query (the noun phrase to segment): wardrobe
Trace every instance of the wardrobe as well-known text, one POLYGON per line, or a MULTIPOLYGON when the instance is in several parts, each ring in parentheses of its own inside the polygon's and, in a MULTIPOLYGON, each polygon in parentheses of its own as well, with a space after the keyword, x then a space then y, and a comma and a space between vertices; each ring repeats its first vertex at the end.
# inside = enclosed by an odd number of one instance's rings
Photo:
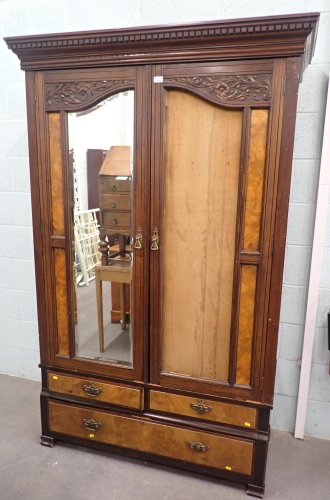
POLYGON ((307 14, 162 26, 6 38, 7 46, 18 56, 26 76, 29 146, 42 382, 41 400, 42 444, 51 446, 58 440, 102 449, 246 484, 248 494, 263 497, 270 415, 273 399, 280 304, 298 86, 313 53, 319 14, 307 14), (90 174, 87 170, 87 151, 99 150, 100 165, 90 174), (119 303, 116 317, 110 314, 114 299, 119 303))

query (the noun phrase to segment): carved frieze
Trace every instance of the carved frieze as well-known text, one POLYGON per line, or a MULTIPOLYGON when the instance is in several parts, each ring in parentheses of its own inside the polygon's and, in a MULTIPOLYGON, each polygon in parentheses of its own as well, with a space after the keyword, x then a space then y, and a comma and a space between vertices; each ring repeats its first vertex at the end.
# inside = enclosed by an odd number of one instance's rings
POLYGON ((60 109, 78 109, 81 107, 86 107, 86 105, 94 103, 112 91, 121 88, 126 88, 133 84, 128 80, 113 79, 115 80, 90 81, 80 82, 59 82, 46 84, 45 89, 45 105, 47 110, 60 109))
POLYGON ((165 83, 194 90, 206 97, 210 98, 214 101, 235 103, 236 102, 261 102, 266 103, 271 100, 271 86, 270 75, 259 75, 225 75, 203 76, 166 78, 165 83))

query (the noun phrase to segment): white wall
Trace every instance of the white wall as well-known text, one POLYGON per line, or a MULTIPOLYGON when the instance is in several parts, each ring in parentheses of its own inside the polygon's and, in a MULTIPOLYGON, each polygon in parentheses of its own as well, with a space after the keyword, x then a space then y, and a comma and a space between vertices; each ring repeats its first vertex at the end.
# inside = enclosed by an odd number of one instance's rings
MULTIPOLYGON (((295 418, 299 373, 298 361, 301 356, 302 342, 318 176, 321 150, 327 80, 330 69, 330 0, 265 0, 261 2, 222 0, 87 0, 0 0, 0 37, 44 33, 199 21, 320 11, 322 13, 314 59, 306 71, 300 88, 294 156, 294 162, 284 279, 275 402, 272 426, 292 432, 295 418)), ((0 45, 0 372, 39 380, 37 324, 28 171, 28 158, 25 107, 24 75, 19 68, 19 61, 1 40, 0 45)), ((319 302, 308 409, 307 434, 330 439, 330 377, 328 373, 328 356, 326 340, 326 315, 330 305, 330 208, 329 210, 319 302)))

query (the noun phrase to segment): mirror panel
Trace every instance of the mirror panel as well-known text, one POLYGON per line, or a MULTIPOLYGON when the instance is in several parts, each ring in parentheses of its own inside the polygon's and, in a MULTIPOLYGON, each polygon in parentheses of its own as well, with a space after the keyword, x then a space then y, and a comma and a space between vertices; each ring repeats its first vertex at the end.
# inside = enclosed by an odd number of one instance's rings
POLYGON ((118 93, 85 111, 68 114, 69 146, 69 157, 73 173, 74 219, 74 275, 75 333, 76 357, 87 358, 132 367, 133 322, 131 294, 133 289, 132 278, 133 257, 131 232, 133 212, 133 183, 134 101, 134 90, 118 93))

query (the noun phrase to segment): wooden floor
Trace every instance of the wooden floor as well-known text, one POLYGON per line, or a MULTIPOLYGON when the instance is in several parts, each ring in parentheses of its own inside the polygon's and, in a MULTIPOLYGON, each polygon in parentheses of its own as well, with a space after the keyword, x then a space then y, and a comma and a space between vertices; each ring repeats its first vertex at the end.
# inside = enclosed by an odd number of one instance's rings
MULTIPOLYGON (((39 445, 40 423, 39 401, 40 383, 18 378, 0 375, 0 420, 1 424, 0 445, 0 500, 201 500, 241 500, 248 499, 242 486, 231 483, 146 462, 62 443, 58 443, 54 448, 47 448, 39 445)), ((329 498, 330 484, 330 441, 308 438, 303 441, 295 440, 290 433, 272 430, 267 471, 265 499, 270 500, 325 500, 329 498)))

